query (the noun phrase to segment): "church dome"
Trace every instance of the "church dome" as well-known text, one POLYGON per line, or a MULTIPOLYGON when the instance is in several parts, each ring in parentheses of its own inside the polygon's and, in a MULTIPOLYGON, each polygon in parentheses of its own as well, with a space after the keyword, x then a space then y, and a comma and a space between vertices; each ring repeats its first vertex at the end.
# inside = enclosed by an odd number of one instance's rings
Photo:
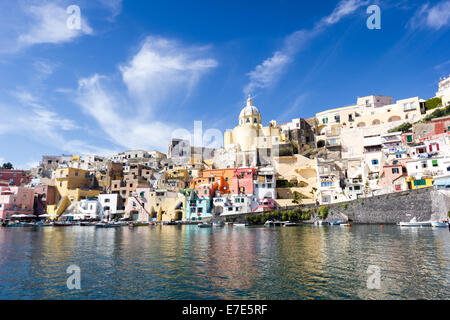
POLYGON ((247 105, 242 109, 240 113, 239 118, 257 116, 260 120, 261 118, 260 113, 257 107, 253 106, 253 103, 251 98, 248 98, 247 101, 247 105))

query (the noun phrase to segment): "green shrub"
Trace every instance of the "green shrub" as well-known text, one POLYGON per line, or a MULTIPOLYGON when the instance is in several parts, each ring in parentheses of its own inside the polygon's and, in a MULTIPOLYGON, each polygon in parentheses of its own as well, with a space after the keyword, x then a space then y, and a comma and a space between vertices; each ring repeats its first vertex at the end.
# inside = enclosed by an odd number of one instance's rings
POLYGON ((425 104, 426 110, 430 110, 440 106, 442 106, 442 99, 437 97, 433 98, 432 98, 426 101, 425 104))
POLYGON ((412 128, 412 124, 408 122, 406 122, 392 129, 388 130, 388 133, 396 132, 401 131, 403 133, 407 132, 412 128))
POLYGON ((321 206, 319 209, 319 217, 323 220, 324 218, 325 220, 328 215, 328 207, 326 206, 321 206))

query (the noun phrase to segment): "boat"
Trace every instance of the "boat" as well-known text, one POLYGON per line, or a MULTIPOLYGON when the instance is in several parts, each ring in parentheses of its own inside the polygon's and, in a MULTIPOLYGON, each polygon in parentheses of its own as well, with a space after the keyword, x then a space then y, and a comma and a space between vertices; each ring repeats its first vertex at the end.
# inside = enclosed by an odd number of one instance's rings
POLYGON ((54 223, 52 222, 45 222, 41 221, 34 224, 35 227, 46 227, 53 226, 54 223))
POLYGON ((449 227, 449 223, 445 221, 432 221, 431 223, 432 227, 445 227, 445 228, 449 227))
POLYGON ((17 222, 13 223, 10 223, 5 226, 7 227, 33 227, 34 225, 33 223, 23 222, 17 222))
POLYGON ((279 221, 275 221, 269 220, 265 222, 264 226, 282 226, 283 224, 283 222, 279 221))
POLYGON ((129 225, 129 227, 134 227, 145 226, 149 226, 149 222, 131 222, 129 225))
POLYGON ((246 224, 244 223, 234 223, 233 226, 239 227, 243 227, 244 226, 245 228, 246 224))
POLYGON ((283 223, 283 227, 287 227, 296 226, 299 224, 297 223, 288 221, 283 223))
POLYGON ((67 221, 57 221, 52 224, 56 227, 63 227, 72 226, 72 223, 71 223, 67 221))
POLYGON ((314 224, 315 225, 320 226, 327 225, 328 223, 328 222, 320 220, 319 221, 315 221, 314 224))
POLYGON ((344 221, 332 221, 334 222, 329 222, 329 225, 339 225, 344 223, 344 221))
POLYGON ((178 225, 178 222, 174 221, 167 221, 169 222, 165 222, 164 225, 178 225))
POLYGON ((214 222, 213 225, 215 227, 223 227, 225 225, 224 222, 214 222))
POLYGON ((199 224, 198 223, 197 227, 202 228, 208 228, 213 226, 211 225, 213 224, 204 222, 199 224))
POLYGON ((121 227, 121 225, 117 223, 100 222, 95 225, 95 226, 99 228, 110 228, 121 227))
POLYGON ((348 223, 341 223, 340 226, 349 226, 352 224, 348 223))
POLYGON ((428 226, 431 226, 431 221, 426 221, 418 222, 416 218, 417 217, 413 217, 409 222, 401 222, 397 224, 400 226, 418 227, 428 226))

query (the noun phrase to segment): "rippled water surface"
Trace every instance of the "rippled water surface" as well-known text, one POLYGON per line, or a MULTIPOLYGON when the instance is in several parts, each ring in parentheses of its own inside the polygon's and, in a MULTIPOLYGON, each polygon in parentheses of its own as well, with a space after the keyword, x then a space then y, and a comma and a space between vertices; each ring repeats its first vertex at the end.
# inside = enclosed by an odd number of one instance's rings
POLYGON ((354 225, 350 227, 329 226, 325 227, 304 226, 283 228, 249 227, 198 228, 194 226, 166 226, 107 229, 91 227, 0 228, 0 299, 450 299, 450 233, 448 229, 416 228, 402 228, 395 226, 354 225), (69 276, 66 272, 69 265, 78 265, 81 270, 81 290, 68 290, 65 282, 69 276), (378 266, 381 271, 381 289, 367 289, 368 265, 378 266))

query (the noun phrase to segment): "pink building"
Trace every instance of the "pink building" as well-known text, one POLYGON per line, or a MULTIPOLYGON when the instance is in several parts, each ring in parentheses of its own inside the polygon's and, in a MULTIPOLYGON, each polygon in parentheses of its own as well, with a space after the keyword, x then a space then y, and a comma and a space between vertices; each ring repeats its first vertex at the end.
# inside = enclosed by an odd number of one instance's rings
POLYGON ((391 191, 403 191, 407 189, 407 185, 405 180, 407 176, 407 172, 404 164, 400 163, 393 165, 384 165, 383 168, 380 180, 381 187, 384 188, 388 187, 392 187, 394 189, 391 191))
POLYGON ((230 189, 232 194, 254 194, 254 183, 256 179, 257 175, 257 170, 254 168, 245 168, 241 169, 235 169, 230 189))
POLYGON ((29 215, 33 215, 34 197, 34 189, 27 188, 21 187, 0 187, 0 219, 3 220, 10 219, 12 215, 17 215, 22 214, 29 215))
POLYGON ((18 170, 0 169, 0 186, 22 186, 30 182, 30 178, 27 176, 26 172, 22 170, 18 170))

